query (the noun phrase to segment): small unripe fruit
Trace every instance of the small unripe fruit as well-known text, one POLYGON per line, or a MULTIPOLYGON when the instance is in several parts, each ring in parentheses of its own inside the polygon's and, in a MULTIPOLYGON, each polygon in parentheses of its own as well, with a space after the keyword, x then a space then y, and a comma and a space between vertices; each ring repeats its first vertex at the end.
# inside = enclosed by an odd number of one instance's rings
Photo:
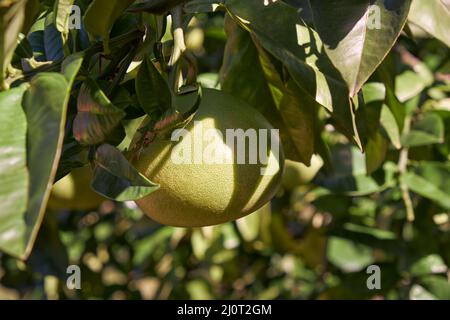
POLYGON ((84 167, 75 169, 69 174, 54 184, 48 204, 48 208, 55 210, 69 209, 76 210, 86 210, 98 207, 105 199, 91 189, 90 184, 92 177, 92 172, 88 165, 84 167))

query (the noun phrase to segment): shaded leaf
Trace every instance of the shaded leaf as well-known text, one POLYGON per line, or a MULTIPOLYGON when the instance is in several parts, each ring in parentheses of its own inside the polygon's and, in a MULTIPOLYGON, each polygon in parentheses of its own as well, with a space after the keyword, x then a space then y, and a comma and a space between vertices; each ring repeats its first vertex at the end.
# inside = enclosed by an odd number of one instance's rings
POLYGON ((50 13, 47 17, 45 22, 44 37, 45 56, 48 61, 58 61, 64 59, 63 47, 63 43, 62 39, 61 34, 57 29, 54 23, 54 14, 50 13))
POLYGON ((109 52, 108 42, 109 44, 109 35, 114 23, 118 18, 135 0, 93 0, 87 10, 84 17, 84 24, 87 31, 93 35, 102 37, 104 39, 105 47, 105 51, 109 52))
POLYGON ((74 121, 73 132, 75 138, 81 145, 96 145, 107 141, 120 143, 124 136, 123 128, 120 124, 121 120, 125 117, 126 113, 122 110, 114 106, 95 81, 89 78, 82 84, 78 97, 77 106, 78 112, 74 121))
POLYGON ((392 173, 389 168, 385 168, 385 177, 367 175, 366 162, 365 156, 356 148, 349 145, 336 145, 331 151, 331 160, 335 169, 333 173, 326 176, 318 176, 316 183, 338 194, 344 194, 354 196, 362 196, 382 191, 393 183, 392 173))
POLYGON ((153 183, 137 171, 120 152, 113 146, 104 144, 98 148, 95 157, 95 161, 94 178, 92 182, 92 188, 105 197, 118 201, 126 201, 137 200, 157 190, 160 186, 153 183))
POLYGON ((171 106, 171 93, 166 81, 165 80, 149 58, 145 58, 140 67, 135 84, 138 100, 141 107, 152 119, 156 119, 163 115, 171 106))

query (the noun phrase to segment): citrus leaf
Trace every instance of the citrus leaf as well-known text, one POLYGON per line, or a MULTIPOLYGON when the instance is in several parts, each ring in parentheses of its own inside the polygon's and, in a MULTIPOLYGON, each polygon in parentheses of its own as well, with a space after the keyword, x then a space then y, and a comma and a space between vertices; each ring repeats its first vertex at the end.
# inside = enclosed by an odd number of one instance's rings
POLYGON ((55 175, 60 155, 60 149, 62 145, 66 112, 70 90, 65 79, 62 75, 41 73, 33 79, 30 87, 24 95, 23 106, 27 116, 28 127, 27 156, 27 162, 30 174, 30 195, 26 215, 18 217, 20 222, 26 224, 21 228, 24 233, 19 235, 16 240, 22 245, 12 253, 24 257, 29 254, 42 221, 48 199, 55 175))
POLYGON ((75 53, 67 57, 63 62, 61 66, 61 73, 65 76, 66 80, 68 83, 69 87, 72 87, 74 81, 76 76, 82 65, 84 58, 84 53, 82 52, 78 52, 80 53, 75 53))
POLYGON ((443 300, 450 300, 450 285, 446 276, 431 275, 420 278, 418 282, 429 292, 438 299, 443 300))
POLYGON ((95 165, 94 174, 94 178, 92 182, 92 188, 97 192, 110 199, 118 201, 126 201, 137 200, 157 190, 160 186, 153 183, 137 171, 120 152, 118 149, 110 145, 104 144, 98 148, 94 159, 95 165))
POLYGON ((142 63, 138 72, 137 78, 135 83, 138 100, 141 107, 152 119, 157 119, 167 111, 171 106, 171 92, 165 80, 149 58, 147 56, 142 63))
POLYGON ((112 103, 100 88, 98 84, 92 79, 88 78, 81 87, 78 97, 77 105, 78 111, 73 126, 73 134, 76 140, 82 145, 96 145, 106 141, 113 142, 120 142, 124 136, 123 128, 120 121, 125 117, 126 113, 112 104, 112 103))
POLYGON ((314 148, 314 119, 314 113, 318 108, 305 108, 305 103, 301 103, 306 99, 298 97, 297 88, 294 83, 290 83, 289 89, 282 84, 280 77, 274 67, 267 60, 265 69, 260 61, 257 49, 254 44, 249 33, 240 27, 230 19, 226 18, 226 30, 228 38, 225 50, 224 62, 221 72, 222 89, 244 100, 262 113, 276 128, 280 129, 280 135, 287 158, 292 160, 304 162, 309 164, 314 148), (277 88, 268 81, 276 82, 282 88, 277 88))
POLYGON ((22 29, 25 17, 26 0, 16 0, 12 1, 0 1, 0 59, 1 63, 0 74, 0 90, 5 89, 5 85, 4 81, 6 77, 6 72, 14 53, 16 47, 18 43, 18 36, 22 29))
POLYGON ((442 257, 436 254, 430 254, 420 259, 413 264, 410 269, 411 276, 422 276, 426 275, 439 273, 443 273, 447 272, 448 268, 442 258, 442 257))
POLYGON ((367 173, 371 174, 377 170, 383 163, 385 159, 389 144, 388 141, 381 132, 380 120, 381 112, 386 95, 386 88, 382 83, 372 82, 366 84, 362 89, 363 96, 365 104, 365 114, 367 121, 366 132, 368 138, 366 144, 366 163, 367 173))
POLYGON ((102 37, 104 39, 106 46, 105 51, 108 51, 109 36, 115 21, 119 18, 122 13, 135 1, 133 0, 93 0, 87 10, 84 17, 84 24, 87 31, 93 35, 102 37))
POLYGON ((26 89, 26 85, 21 87, 0 93, 0 104, 2 107, 2 116, 0 119, 0 192, 0 249, 15 252, 24 250, 17 246, 15 239, 16 234, 22 232, 25 227, 23 224, 18 225, 17 220, 17 214, 25 212, 27 207, 29 178, 28 171, 26 165, 26 133, 27 127, 25 114, 21 105, 23 95, 26 89), (19 226, 21 229, 14 229, 19 226))
POLYGON ((395 82, 395 93, 398 98, 400 102, 405 102, 416 96, 422 92, 426 88, 433 84, 434 80, 434 75, 425 64, 418 60, 416 60, 410 64, 409 68, 396 77, 395 82))
POLYGON ((444 124, 442 118, 438 115, 434 113, 426 113, 421 119, 413 124, 411 131, 407 135, 402 138, 402 145, 406 147, 413 147, 434 144, 442 143, 444 140, 444 124))
MULTIPOLYGON (((34 243, 41 223, 43 219, 45 210, 56 173, 62 147, 68 102, 71 90, 71 86, 78 71, 78 68, 66 68, 65 77, 57 73, 41 73, 33 78, 23 95, 21 105, 25 113, 27 123, 26 144, 26 156, 27 170, 29 174, 28 197, 23 210, 16 210, 10 215, 7 227, 0 236, 0 249, 18 258, 26 259, 29 255, 34 243)), ((23 181, 27 181, 26 176, 23 181)))
POLYGON ((318 34, 303 21, 295 8, 280 1, 274 2, 266 6, 263 1, 255 0, 244 1, 232 0, 226 0, 224 3, 231 16, 246 29, 253 33, 262 47, 284 64, 300 89, 300 95, 308 95, 329 111, 335 121, 335 125, 361 148, 363 148, 363 143, 355 119, 355 106, 349 96, 349 91, 346 84, 339 71, 335 68, 325 52, 324 46, 318 34))
POLYGON ((427 162, 420 164, 414 172, 408 172, 401 178, 403 183, 412 191, 435 202, 447 210, 450 210, 450 187, 449 183, 450 175, 450 167, 448 164, 432 163, 427 162))
POLYGON ((340 72, 348 86, 351 97, 355 96, 390 51, 400 34, 407 20, 411 0, 396 0, 392 1, 378 0, 352 0, 348 1, 332 0, 309 0, 313 15, 314 25, 322 40, 326 51, 334 65, 340 72))
POLYGON ((411 6, 411 10, 408 18, 410 22, 421 28, 450 47, 450 7, 444 4, 444 2, 439 0, 414 0, 411 6))
POLYGON ((382 127, 386 133, 394 147, 400 150, 401 146, 400 130, 398 126, 394 116, 390 109, 390 108, 383 104, 381 112, 380 119, 380 120, 382 127))
POLYGON ((362 270, 369 265, 373 263, 374 260, 373 253, 370 247, 360 244, 356 243, 351 240, 335 237, 330 237, 327 248, 327 257, 330 262, 341 269, 345 272, 357 272, 362 270))

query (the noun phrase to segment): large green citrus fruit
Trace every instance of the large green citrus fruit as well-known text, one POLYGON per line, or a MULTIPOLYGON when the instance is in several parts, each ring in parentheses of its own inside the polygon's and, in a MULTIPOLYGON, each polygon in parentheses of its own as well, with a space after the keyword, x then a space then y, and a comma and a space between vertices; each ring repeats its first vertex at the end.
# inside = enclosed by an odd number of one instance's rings
MULTIPOLYGON (((200 106, 196 114, 185 128, 185 135, 180 140, 168 138, 156 140, 132 157, 132 162, 139 171, 154 182, 160 184, 160 189, 137 201, 138 206, 153 219, 163 224, 181 227, 197 227, 214 225, 238 219, 255 211, 271 200, 277 191, 281 181, 284 156, 278 136, 270 136, 275 132, 267 120, 249 105, 223 92, 204 88, 200 106), (243 132, 256 132, 256 143, 251 144, 250 139, 246 139, 245 158, 245 162, 237 165, 239 154, 231 149, 239 150, 237 140, 227 139, 227 132, 241 128, 243 132), (249 151, 249 145, 259 145, 266 139, 268 148, 259 148, 254 152, 249 151), (253 163, 250 158, 262 150, 266 156, 253 163), (223 156, 229 154, 229 159, 223 156)), ((177 106, 192 105, 196 95, 178 97, 177 106)), ((136 136, 134 141, 140 140, 136 136)))
POLYGON ((90 184, 92 177, 92 172, 88 165, 84 167, 75 169, 69 174, 54 184, 48 204, 48 208, 56 210, 64 209, 83 210, 91 209, 100 205, 105 199, 91 189, 90 184))

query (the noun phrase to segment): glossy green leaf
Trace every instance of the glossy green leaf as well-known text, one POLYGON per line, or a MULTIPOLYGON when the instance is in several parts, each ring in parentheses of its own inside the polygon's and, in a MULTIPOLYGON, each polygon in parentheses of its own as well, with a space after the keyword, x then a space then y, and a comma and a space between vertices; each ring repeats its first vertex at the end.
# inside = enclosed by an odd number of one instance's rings
POLYGON ((414 0, 411 6, 411 10, 408 18, 410 22, 418 27, 423 29, 428 33, 445 43, 450 48, 450 7, 440 0, 414 0))
POLYGON ((391 49, 399 36, 407 19, 411 0, 400 0, 386 1, 382 0, 370 1, 352 0, 348 1, 334 0, 308 0, 311 6, 315 27, 323 42, 325 50, 336 68, 339 70, 348 86, 350 95, 354 96, 384 59, 391 49))
POLYGON ((145 58, 140 67, 135 84, 138 100, 141 107, 151 118, 157 119, 165 113, 171 106, 171 93, 166 81, 149 58, 145 58))
POLYGON ((70 90, 64 77, 58 74, 47 74, 43 73, 33 79, 30 87, 24 95, 23 106, 26 113, 28 122, 27 161, 30 173, 30 196, 25 217, 18 216, 20 223, 25 223, 24 234, 17 234, 17 245, 12 253, 18 255, 27 256, 35 239, 44 214, 46 205, 55 175, 60 155, 60 149, 63 141, 65 118, 70 90))
POLYGON ((153 183, 137 171, 120 152, 113 146, 104 144, 98 148, 95 157, 95 161, 94 178, 92 182, 92 188, 105 197, 118 201, 126 201, 137 200, 157 190, 160 186, 153 183))
POLYGON ((266 6, 263 1, 255 0, 244 1, 232 0, 226 0, 225 6, 234 19, 255 35, 258 41, 263 47, 284 64, 299 88, 299 94, 303 96, 308 95, 329 111, 333 117, 338 128, 362 148, 362 141, 355 120, 355 107, 349 96, 349 91, 342 76, 325 53, 325 49, 318 34, 305 23, 298 14, 295 8, 280 1, 274 2, 266 6))
POLYGON ((6 73, 14 53, 14 51, 18 43, 18 36, 22 29, 25 17, 26 0, 15 0, 11 1, 0 1, 0 59, 1 63, 0 70, 0 90, 6 89, 4 81, 6 77, 6 73))
POLYGON ((77 115, 74 121, 73 132, 75 138, 81 145, 95 145, 100 144, 106 141, 113 142, 120 142, 124 136, 123 128, 121 126, 121 121, 126 115, 124 111, 114 106, 95 81, 91 79, 87 79, 81 87, 78 97, 77 105, 78 111, 77 115))
MULTIPOLYGON (((41 73, 33 78, 22 99, 21 104, 26 116, 27 126, 26 142, 27 146, 26 157, 27 170, 29 174, 28 199, 25 203, 26 207, 22 210, 15 210, 11 213, 6 229, 2 230, 0 249, 14 256, 25 259, 29 256, 43 218, 48 199, 55 176, 61 152, 61 147, 63 142, 67 108, 71 87, 78 70, 74 68, 66 67, 65 76, 55 73, 41 73)), ((79 61, 75 60, 79 66, 79 61)))
POLYGON ((23 95, 27 87, 23 86, 4 92, 0 92, 0 104, 2 107, 2 116, 0 120, 0 198, 0 250, 5 250, 20 251, 22 248, 16 248, 16 234, 24 232, 25 226, 17 223, 17 215, 26 211, 28 199, 29 176, 26 164, 26 135, 27 127, 25 114, 21 105, 23 95))

